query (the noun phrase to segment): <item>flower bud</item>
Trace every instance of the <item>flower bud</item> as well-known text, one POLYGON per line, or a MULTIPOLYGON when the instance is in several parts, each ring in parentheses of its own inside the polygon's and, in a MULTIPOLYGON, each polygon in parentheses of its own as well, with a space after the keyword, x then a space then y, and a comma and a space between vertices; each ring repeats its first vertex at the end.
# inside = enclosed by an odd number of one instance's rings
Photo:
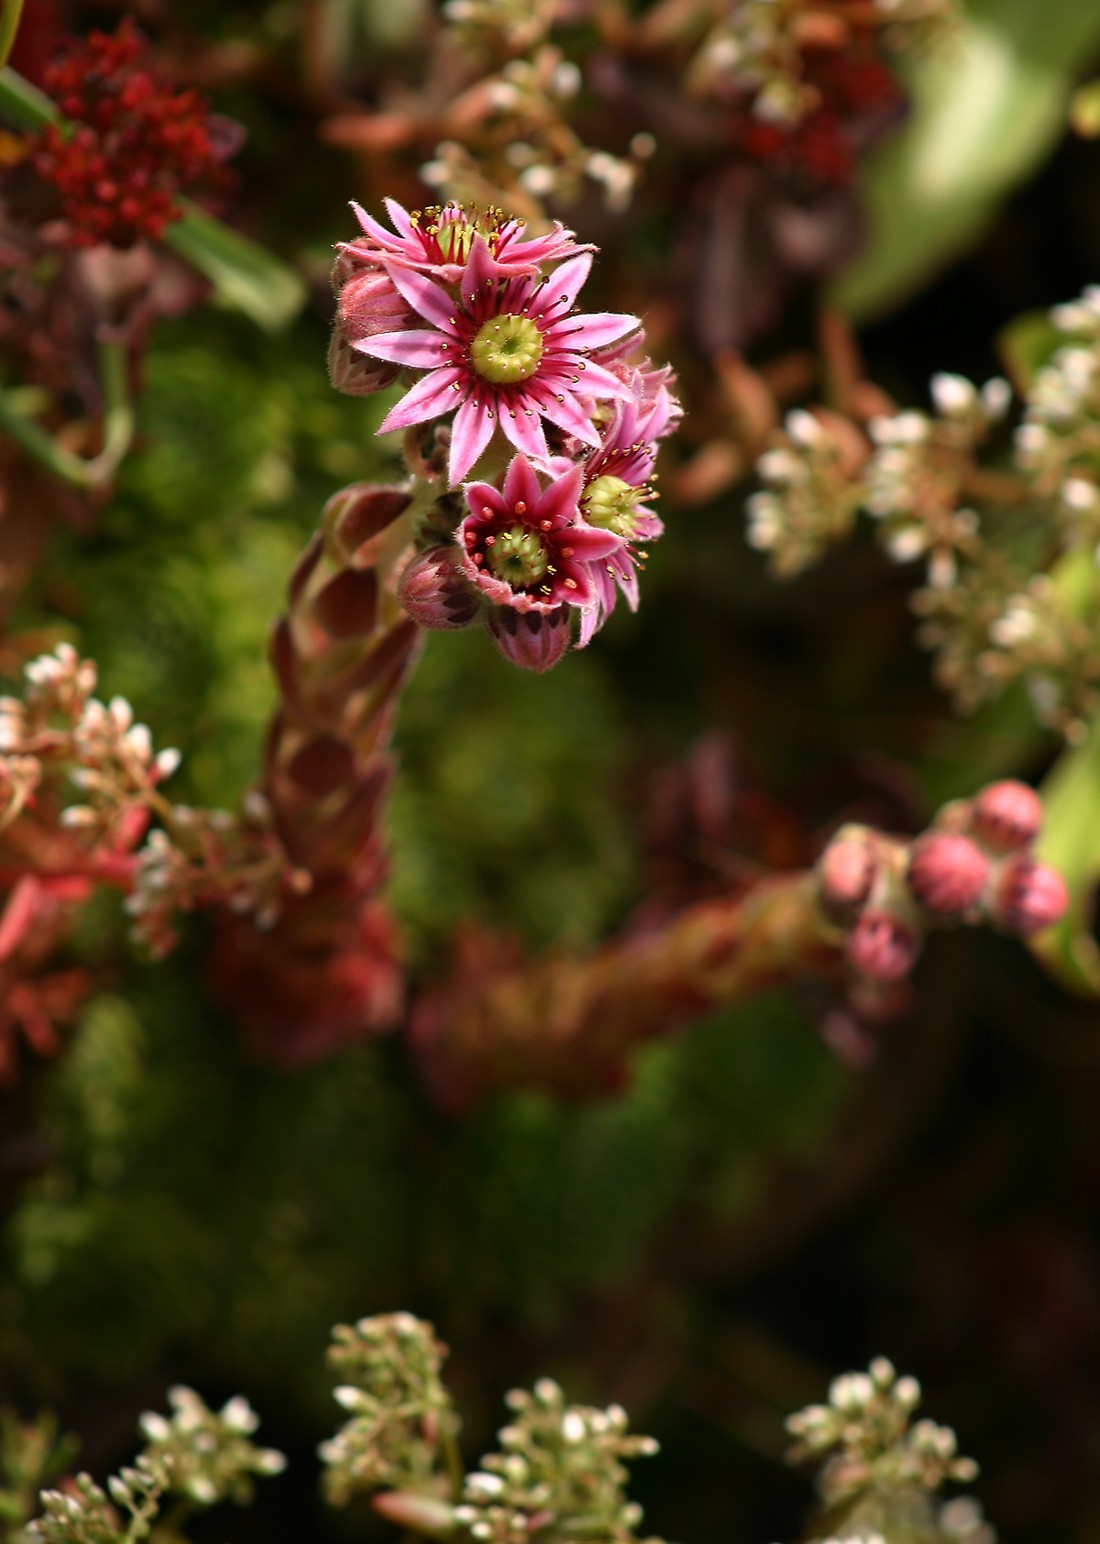
POLYGON ((338 329, 334 329, 330 341, 327 364, 331 383, 335 389, 345 394, 357 396, 371 395, 392 384, 398 376, 399 367, 392 363, 371 358, 355 351, 338 329))
POLYGON ((337 390, 350 395, 369 395, 383 389, 397 379, 400 369, 399 365, 362 354, 354 346, 362 340, 381 333, 405 330, 414 325, 416 318, 386 273, 376 268, 365 268, 351 273, 343 282, 339 291, 336 316, 330 343, 328 363, 331 382, 337 390))
POLYGON ((877 862, 870 842, 865 834, 849 831, 838 834, 825 849, 817 865, 820 902, 828 912, 843 917, 852 913, 868 900, 877 870, 877 862))
POLYGON ((519 667, 542 673, 554 666, 569 647, 571 636, 569 606, 561 606, 550 612, 520 612, 510 607, 495 607, 487 614, 487 627, 499 651, 512 663, 519 667))
POLYGON ((976 796, 971 813, 971 830, 977 839, 996 851, 1007 852, 1030 846, 1038 834, 1042 818, 1042 804, 1036 792, 1026 784, 1012 779, 988 785, 976 796))
POLYGON ((1007 860, 1002 868, 996 886, 991 909, 992 920, 1008 931, 1026 937, 1052 926, 1061 919, 1067 909, 1069 898, 1066 882, 1057 870, 1036 860, 1030 854, 1022 853, 1007 860))
POLYGON ((422 627, 433 630, 459 629, 472 624, 481 607, 481 597, 460 571, 458 550, 454 547, 436 546, 414 556, 403 569, 398 586, 398 600, 410 617, 422 627))
POLYGON ((887 982, 898 981, 907 975, 915 962, 918 950, 918 941, 913 931, 897 917, 885 911, 870 911, 862 914, 857 920, 848 938, 847 953, 850 962, 858 972, 875 980, 887 982))
POLYGON ((988 860, 977 845, 965 835, 933 830, 917 839, 910 852, 907 874, 909 889, 920 906, 935 918, 960 918, 972 909, 981 898, 989 870, 988 860))
POLYGON ((456 1516, 454 1509, 446 1502, 417 1492, 392 1490, 377 1493, 371 1497, 371 1504, 375 1511, 388 1521, 408 1530, 436 1537, 445 1537, 454 1532, 456 1516))
POLYGON ((415 325, 418 320, 387 274, 381 269, 367 269, 351 275, 341 289, 336 310, 336 327, 350 344, 378 334, 405 330, 415 325))

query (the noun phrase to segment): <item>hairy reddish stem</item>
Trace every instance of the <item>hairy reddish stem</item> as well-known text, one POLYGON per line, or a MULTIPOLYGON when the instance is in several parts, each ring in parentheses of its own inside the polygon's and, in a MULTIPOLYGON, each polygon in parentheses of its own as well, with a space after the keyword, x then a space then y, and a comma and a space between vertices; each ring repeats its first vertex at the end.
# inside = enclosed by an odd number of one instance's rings
POLYGON ((569 1097, 613 1089, 622 1080, 626 1056, 640 1044, 710 1012, 742 1003, 773 985, 807 977, 843 975, 843 936, 825 920, 817 904, 815 875, 800 871, 767 878, 737 898, 710 900, 691 907, 659 927, 623 937, 580 959, 556 956, 533 962, 505 958, 502 945, 480 936, 462 944, 452 977, 421 1000, 414 1014, 412 1036, 430 1081, 443 1103, 460 1107, 492 1089, 535 1085, 569 1097))

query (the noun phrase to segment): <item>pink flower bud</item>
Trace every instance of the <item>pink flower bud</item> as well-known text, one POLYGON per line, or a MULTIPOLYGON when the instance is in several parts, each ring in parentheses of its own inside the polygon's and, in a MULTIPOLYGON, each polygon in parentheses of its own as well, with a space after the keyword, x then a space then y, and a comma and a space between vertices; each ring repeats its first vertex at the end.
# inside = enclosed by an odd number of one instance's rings
POLYGON ((993 921, 1010 932, 1026 937, 1052 926, 1065 914, 1069 901, 1068 887, 1061 874, 1055 869, 1034 859, 1030 854, 1022 853, 1008 859, 1002 867, 996 886, 991 911, 993 921))
POLYGON ((453 1509, 448 1503, 430 1496, 408 1491, 384 1491, 371 1496, 371 1506, 386 1520, 405 1529, 437 1537, 445 1537, 455 1530, 453 1509))
POLYGON ((948 832, 934 831, 918 838, 911 849, 907 873, 909 889, 921 907, 931 915, 940 918, 957 918, 963 916, 979 902, 988 876, 989 861, 977 845, 966 836, 948 832))
POLYGON ((890 982, 902 980, 912 968, 918 952, 918 941, 912 930, 890 912, 868 911, 858 918, 848 938, 847 953, 850 962, 859 973, 877 981, 890 982))
POLYGON ((521 612, 509 607, 495 607, 487 614, 487 627, 499 651, 512 663, 521 668, 543 672, 554 666, 570 646, 570 607, 564 605, 549 612, 521 612))
POLYGON ((1036 792, 1026 784, 1012 779, 988 785, 976 796, 971 813, 971 830, 976 838, 997 851, 1012 851, 1029 846, 1039 833, 1042 819, 1042 804, 1036 792))
POLYGON ((416 325, 418 320, 387 274, 381 269, 365 269, 350 276, 342 287, 338 299, 335 325, 350 344, 378 334, 405 330, 416 325))
POLYGON ((357 353, 337 328, 331 336, 327 361, 330 379, 334 388, 342 393, 355 396, 371 395, 392 384, 399 374, 399 366, 357 353))
POLYGON ((827 911, 843 916, 852 913, 868 900, 877 870, 877 863, 871 844, 865 836, 841 834, 832 840, 826 848, 817 865, 820 901, 827 911))
POLYGON ((433 630, 446 630, 463 628, 473 622, 481 608, 481 597, 460 570, 458 550, 452 547, 436 546, 414 556, 404 568, 398 586, 398 600, 410 617, 421 626, 433 630))

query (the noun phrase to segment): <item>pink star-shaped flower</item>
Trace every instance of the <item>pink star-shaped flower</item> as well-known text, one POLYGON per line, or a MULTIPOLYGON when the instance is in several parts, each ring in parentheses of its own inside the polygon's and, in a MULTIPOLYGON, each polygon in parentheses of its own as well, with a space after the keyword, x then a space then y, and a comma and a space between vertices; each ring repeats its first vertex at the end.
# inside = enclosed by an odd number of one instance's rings
POLYGON ((636 317, 617 313, 574 313, 573 306, 591 267, 591 253, 580 253, 562 263, 549 278, 524 277, 501 279, 483 237, 476 235, 455 296, 422 275, 387 261, 384 270, 413 310, 432 325, 365 337, 352 346, 369 355, 426 372, 384 419, 379 432, 409 427, 454 412, 449 468, 449 484, 456 487, 486 448, 497 424, 517 450, 545 466, 550 456, 543 424, 545 419, 594 449, 601 440, 591 418, 595 400, 630 399, 629 387, 590 357, 591 351, 614 342, 640 325, 636 317))

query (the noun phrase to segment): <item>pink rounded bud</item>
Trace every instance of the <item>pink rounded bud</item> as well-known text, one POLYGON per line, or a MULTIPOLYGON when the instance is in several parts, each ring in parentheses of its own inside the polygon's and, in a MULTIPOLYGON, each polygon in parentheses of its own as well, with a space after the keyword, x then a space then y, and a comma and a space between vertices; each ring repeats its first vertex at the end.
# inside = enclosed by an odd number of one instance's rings
POLYGON ((1043 814, 1040 798, 1030 786, 1015 780, 1006 780, 986 786, 974 799, 971 816, 971 830, 976 838, 997 851, 1008 852, 1029 846, 1035 839, 1040 829, 1043 814))
POLYGON ((1039 862, 1029 854, 1019 854, 1005 861, 998 880, 991 909, 992 920, 1008 931, 1026 937, 1052 926, 1062 918, 1069 904, 1068 888, 1062 875, 1053 867, 1039 862))
POLYGON ((918 838, 911 848, 907 872, 908 887, 920 906, 931 915, 938 918, 960 918, 975 907, 981 898, 989 872, 989 862, 976 843, 966 836, 948 832, 932 831, 918 838))
POLYGON ((839 834, 828 845, 819 860, 817 867, 820 901, 827 911, 842 915, 849 914, 865 903, 871 892, 878 866, 871 844, 864 835, 839 834))
POLYGON ((860 974, 877 981, 893 982, 903 979, 912 968, 918 953, 918 941, 913 931, 894 915, 884 911, 868 911, 858 918, 848 938, 847 953, 849 961, 860 974))
POLYGON ((418 319, 384 270, 367 269, 351 275, 341 289, 337 303, 336 325, 348 341, 352 343, 378 334, 405 330, 414 325, 418 319))
POLYGON ((414 556, 406 565, 399 580, 397 592, 399 602, 410 617, 421 626, 433 630, 463 629, 474 621, 481 607, 481 596, 460 571, 457 548, 435 546, 414 556))
POLYGON ((542 673, 554 666, 569 648, 571 637, 571 608, 563 605, 550 612, 520 612, 510 607, 495 607, 487 615, 487 627, 499 651, 515 666, 542 673))
POLYGON ((335 388, 349 395, 368 395, 385 388, 397 378, 401 367, 393 363, 374 358, 357 350, 355 344, 380 333, 406 330, 416 324, 417 319, 384 270, 372 266, 354 269, 341 279, 328 361, 330 377, 335 388))
POLYGON ((399 366, 390 362, 374 359, 356 351, 337 327, 331 334, 327 361, 330 380, 334 388, 344 394, 356 396, 372 395, 392 384, 399 374, 399 366))

